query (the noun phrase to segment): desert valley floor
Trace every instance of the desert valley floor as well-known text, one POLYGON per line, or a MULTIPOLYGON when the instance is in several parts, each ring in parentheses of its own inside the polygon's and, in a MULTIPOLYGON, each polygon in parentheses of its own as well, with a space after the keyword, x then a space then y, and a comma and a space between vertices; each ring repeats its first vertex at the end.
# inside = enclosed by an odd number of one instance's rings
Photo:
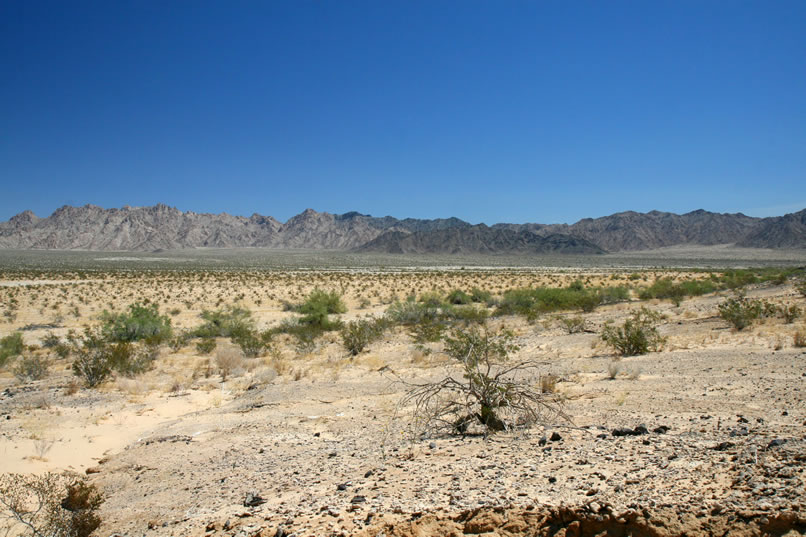
MULTIPOLYGON (((0 472, 29 474, 65 470, 81 473, 104 494, 97 535, 153 536, 464 535, 796 535, 806 530, 806 349, 797 344, 806 332, 803 315, 792 322, 771 315, 738 332, 719 316, 718 306, 734 294, 727 288, 681 300, 639 299, 640 291, 665 278, 678 282, 721 278, 718 258, 703 269, 700 261, 595 265, 564 267, 330 267, 194 267, 182 260, 147 268, 116 256, 114 268, 69 261, 63 266, 5 262, 0 268, 0 338, 20 331, 29 353, 49 357, 49 375, 38 381, 18 377, 10 361, 0 374, 0 472), (72 357, 60 358, 44 347, 45 339, 100 324, 103 312, 122 312, 134 302, 156 304, 178 333, 201 325, 200 313, 235 305, 250 312, 257 330, 266 330, 299 316, 289 305, 301 303, 316 288, 341 294, 348 311, 332 317, 345 322, 384 315, 394 302, 476 288, 491 294, 488 312, 508 290, 539 287, 566 288, 574 282, 589 288, 626 287, 628 296, 586 312, 558 310, 530 318, 512 314, 491 315, 485 323, 491 331, 510 330, 519 349, 511 357, 536 361, 532 384, 559 406, 535 425, 487 435, 412 435, 412 406, 400 404, 409 386, 458 374, 459 364, 444 353, 444 342, 414 342, 411 327, 393 325, 354 357, 347 352, 337 330, 305 343, 279 333, 261 356, 248 358, 228 338, 218 337, 215 350, 205 355, 192 339, 160 347, 152 368, 137 376, 114 375, 94 388, 85 387, 72 373, 72 357), (658 330, 666 340, 661 351, 619 358, 600 336, 606 322, 618 327, 641 306, 662 315, 658 330), (657 265, 692 267, 672 270, 657 265)), ((782 307, 806 308, 796 277, 780 281, 761 281, 745 286, 747 298, 782 307)), ((726 254, 722 266, 758 266, 765 260, 730 263, 726 254)), ((805 260, 795 255, 778 264, 801 267, 805 260)))

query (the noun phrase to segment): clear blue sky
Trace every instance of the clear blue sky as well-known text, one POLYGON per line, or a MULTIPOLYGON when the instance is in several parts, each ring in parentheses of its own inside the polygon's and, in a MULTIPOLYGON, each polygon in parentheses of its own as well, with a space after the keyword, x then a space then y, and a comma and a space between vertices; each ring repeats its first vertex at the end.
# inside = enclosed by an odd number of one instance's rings
POLYGON ((306 0, 236 2, 4 0, 0 4, 0 221, 28 208, 45 217, 62 204, 114 206, 165 203, 186 211, 270 214, 283 221, 306 208, 338 213, 351 211, 402 217, 459 217, 472 222, 568 222, 625 210, 685 212, 696 209, 774 216, 806 207, 806 3, 802 1, 633 0, 625 1, 306 0))

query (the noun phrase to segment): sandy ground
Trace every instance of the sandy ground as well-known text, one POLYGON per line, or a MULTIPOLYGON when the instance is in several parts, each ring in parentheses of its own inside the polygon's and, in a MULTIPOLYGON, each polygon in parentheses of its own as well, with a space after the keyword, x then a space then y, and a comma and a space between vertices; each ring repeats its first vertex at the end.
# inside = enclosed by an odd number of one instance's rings
MULTIPOLYGON (((397 408, 407 382, 422 382, 456 372, 437 344, 429 344, 430 356, 414 345, 404 329, 395 329, 354 359, 347 356, 336 334, 327 335, 312 352, 300 353, 289 342, 271 356, 245 361, 241 372, 225 380, 209 369, 210 357, 198 355, 191 344, 175 353, 164 347, 155 369, 135 379, 117 378, 94 390, 76 389, 68 362, 55 361, 48 379, 22 383, 5 370, 0 376, 0 471, 26 473, 68 469, 83 472, 106 493, 98 535, 496 535, 650 535, 797 534, 806 530, 806 402, 806 350, 792 345, 796 330, 806 331, 803 318, 792 325, 773 318, 737 333, 715 315, 722 295, 687 300, 679 307, 658 300, 643 304, 665 315, 661 330, 669 339, 664 351, 617 360, 597 335, 606 321, 623 321, 639 303, 615 304, 585 315, 586 332, 568 335, 551 315, 532 323, 511 316, 491 321, 513 330, 521 348, 517 356, 540 361, 538 374, 558 377, 556 393, 569 420, 554 418, 536 427, 490 436, 412 438, 407 434, 410 408, 397 408), (614 436, 614 431, 641 427, 647 434, 614 436)), ((341 290, 350 308, 344 319, 383 312, 391 300, 415 293, 477 286, 495 293, 528 285, 567 285, 579 272, 520 271, 438 271, 346 274, 337 272, 237 273, 217 272, 94 274, 90 283, 72 274, 43 274, 42 281, 17 275, 0 282, 4 312, 0 336, 23 328, 26 344, 38 344, 47 332, 59 335, 95 322, 103 309, 120 310, 137 298, 156 300, 178 328, 196 326, 200 311, 236 301, 254 311, 259 325, 266 328, 293 314, 283 311, 283 301, 298 301, 315 287, 341 290)), ((648 284, 664 273, 592 271, 580 275, 589 285, 648 284)), ((789 285, 755 287, 749 295, 806 308, 806 301, 789 285)), ((673 274, 679 278, 707 278, 707 273, 673 274)))

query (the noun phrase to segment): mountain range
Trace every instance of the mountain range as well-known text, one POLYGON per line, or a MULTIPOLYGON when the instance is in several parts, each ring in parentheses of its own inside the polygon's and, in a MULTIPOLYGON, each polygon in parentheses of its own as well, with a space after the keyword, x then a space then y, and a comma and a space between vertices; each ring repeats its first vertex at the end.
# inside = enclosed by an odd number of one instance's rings
POLYGON ((779 217, 757 218, 740 214, 722 214, 699 210, 683 214, 654 211, 643 213, 629 211, 593 219, 587 218, 572 224, 472 224, 456 218, 424 219, 377 217, 356 212, 333 214, 307 209, 283 223, 270 216, 255 214, 249 217, 184 211, 162 204, 148 207, 128 207, 105 209, 91 204, 80 207, 62 206, 47 218, 40 218, 30 211, 25 211, 0 224, 0 248, 126 251, 147 251, 194 248, 222 248, 255 247, 282 249, 330 249, 393 253, 537 254, 544 253, 593 254, 623 251, 652 249, 671 246, 733 244, 741 247, 806 249, 806 209, 779 217))

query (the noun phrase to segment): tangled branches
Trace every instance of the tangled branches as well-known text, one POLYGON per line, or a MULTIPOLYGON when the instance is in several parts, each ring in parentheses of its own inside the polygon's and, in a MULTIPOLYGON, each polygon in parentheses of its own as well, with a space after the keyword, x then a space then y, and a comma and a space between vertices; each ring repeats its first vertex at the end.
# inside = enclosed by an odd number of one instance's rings
POLYGON ((412 426, 415 435, 439 433, 460 434, 470 433, 479 428, 486 434, 527 426, 565 416, 560 407, 560 401, 555 395, 544 393, 532 381, 539 363, 531 360, 515 362, 509 362, 509 354, 520 349, 513 342, 513 335, 506 331, 492 335, 485 327, 482 331, 474 328, 466 330, 457 329, 446 339, 445 352, 461 364, 461 376, 449 375, 438 381, 419 384, 406 383, 408 390, 401 402, 402 406, 414 406, 412 426))

